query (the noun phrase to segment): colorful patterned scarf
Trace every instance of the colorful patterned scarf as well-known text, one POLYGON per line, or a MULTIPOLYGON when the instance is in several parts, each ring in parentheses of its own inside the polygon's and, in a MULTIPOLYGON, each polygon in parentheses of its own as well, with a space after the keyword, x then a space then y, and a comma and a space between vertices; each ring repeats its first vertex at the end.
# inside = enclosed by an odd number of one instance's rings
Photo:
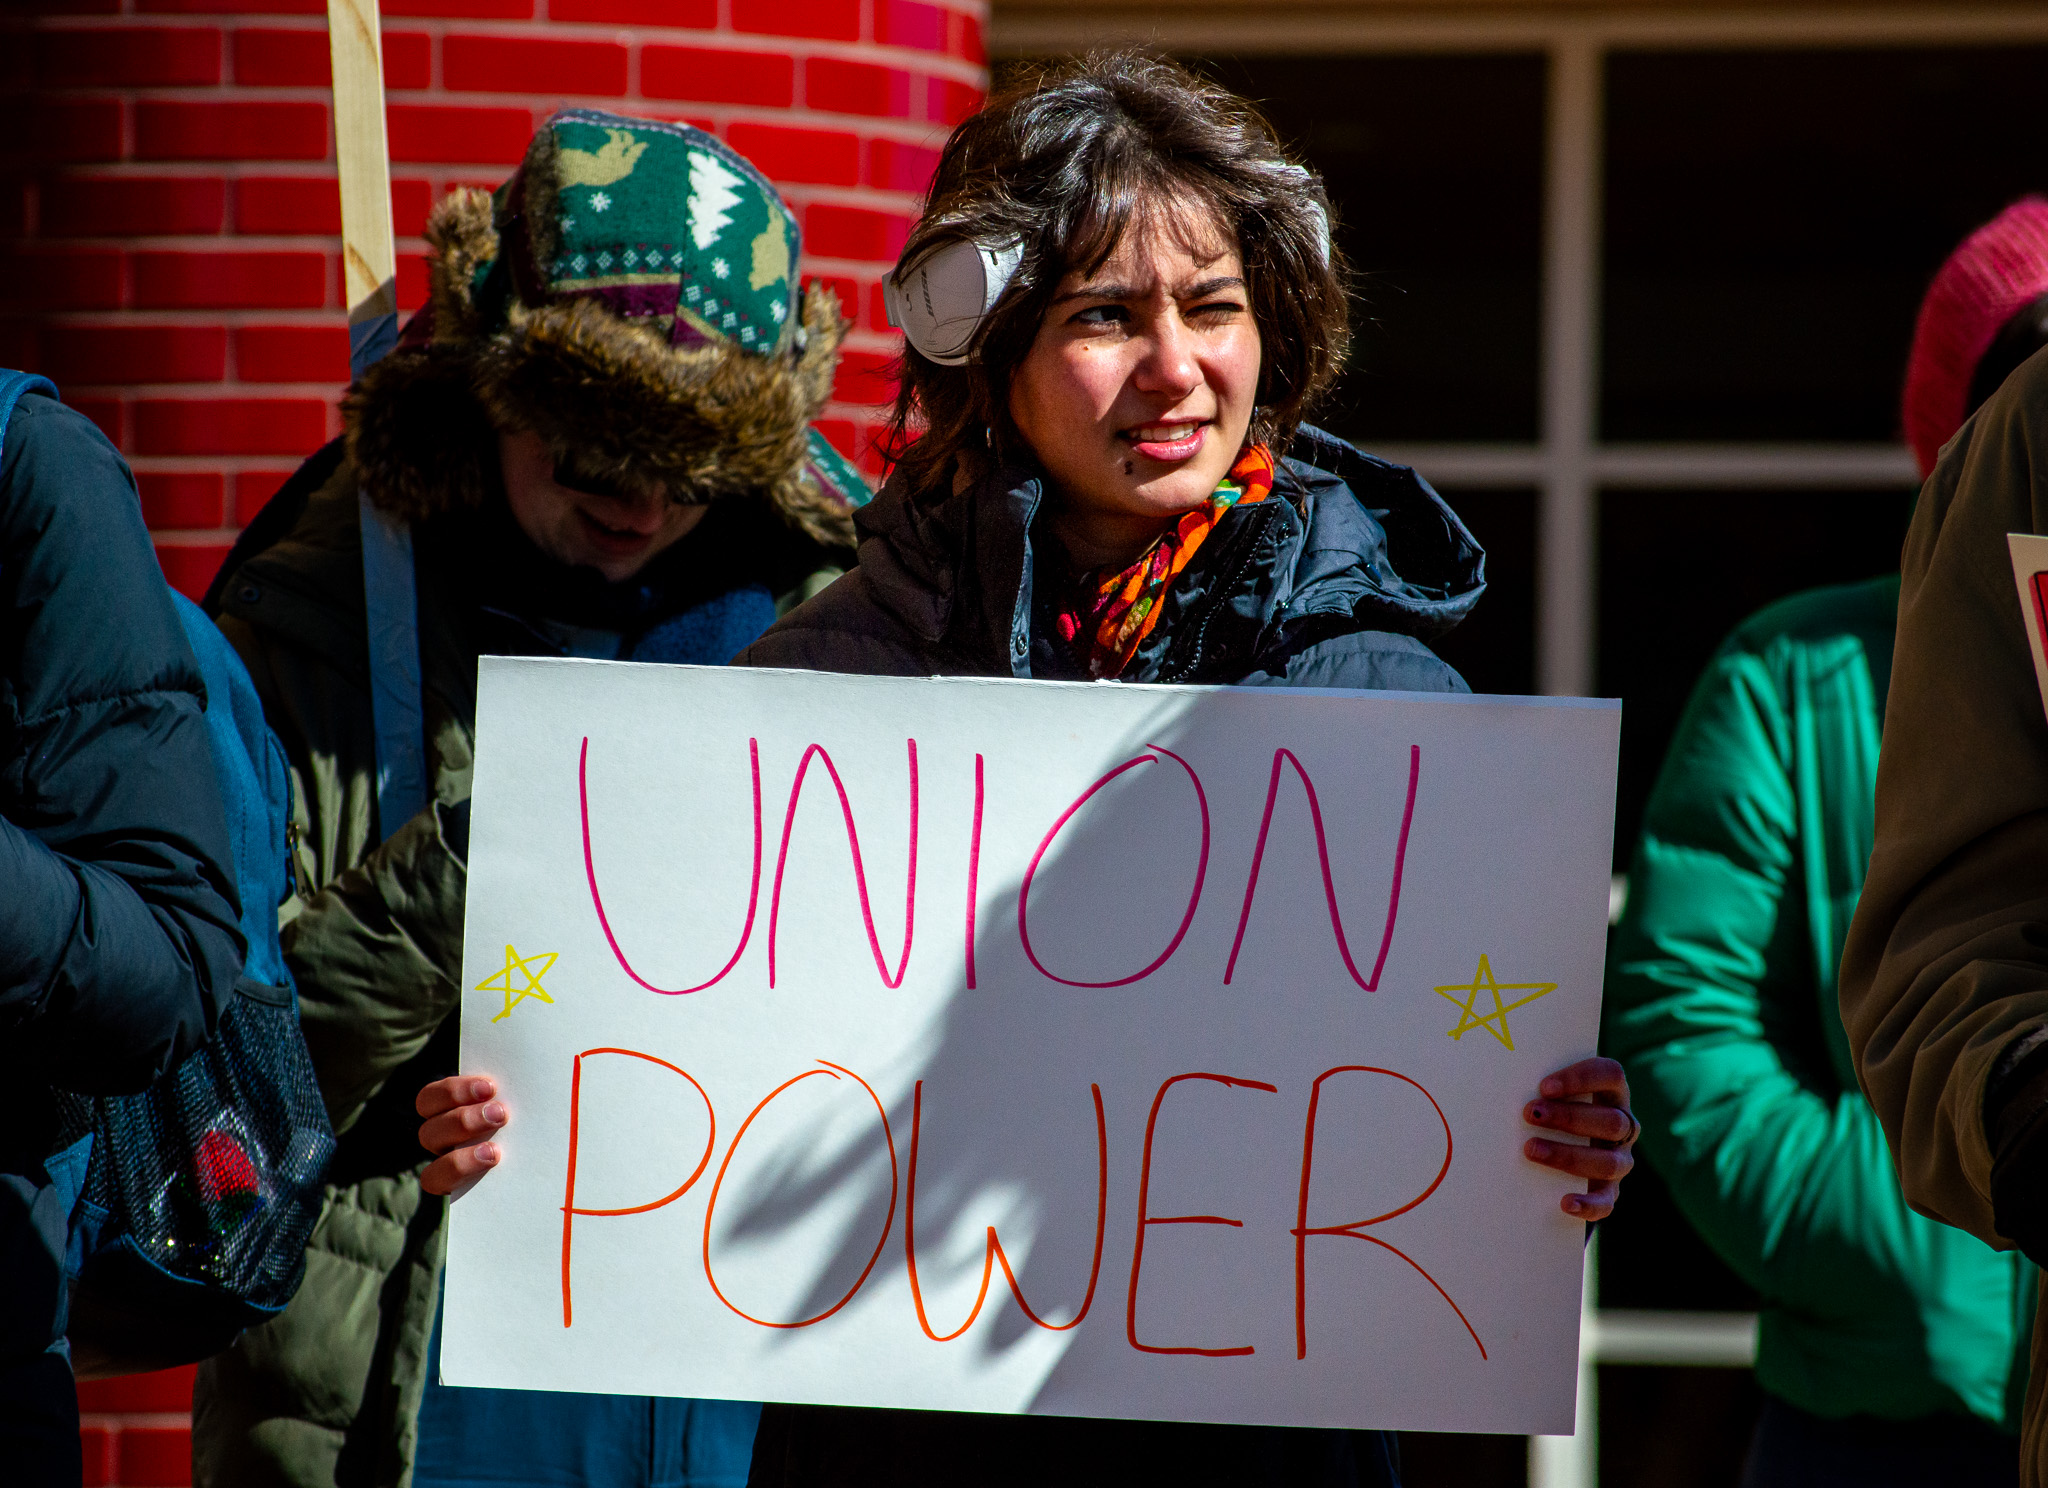
POLYGON ((1274 482, 1275 463, 1267 447, 1255 444, 1245 450, 1205 505, 1186 512, 1132 565, 1109 574, 1098 571, 1083 576, 1075 585, 1073 597, 1056 618, 1058 632, 1098 680, 1118 677, 1161 617, 1166 590, 1187 565, 1224 514, 1236 506, 1256 504, 1267 496, 1274 482))

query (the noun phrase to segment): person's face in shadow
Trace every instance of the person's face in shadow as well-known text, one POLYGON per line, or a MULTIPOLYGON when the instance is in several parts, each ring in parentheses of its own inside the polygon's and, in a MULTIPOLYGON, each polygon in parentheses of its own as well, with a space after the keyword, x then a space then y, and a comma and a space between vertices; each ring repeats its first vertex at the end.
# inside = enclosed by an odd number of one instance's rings
POLYGON ((1055 484, 1054 531, 1079 569, 1132 561, 1174 518, 1205 503, 1228 472, 1243 446, 1253 413, 1263 354, 1237 246, 1212 213, 1200 207, 1164 203, 1130 228, 1109 259, 1092 273, 1071 272, 1062 280, 1029 352, 1010 378, 1009 410, 1014 423, 1055 484))
POLYGON ((582 489, 597 482, 564 483, 564 475, 574 481, 573 473, 561 471, 540 436, 529 431, 499 433, 499 457, 508 504, 522 532, 543 552, 562 563, 595 569, 613 584, 632 578, 655 557, 685 536, 704 516, 706 505, 674 503, 660 487, 602 490, 582 489))

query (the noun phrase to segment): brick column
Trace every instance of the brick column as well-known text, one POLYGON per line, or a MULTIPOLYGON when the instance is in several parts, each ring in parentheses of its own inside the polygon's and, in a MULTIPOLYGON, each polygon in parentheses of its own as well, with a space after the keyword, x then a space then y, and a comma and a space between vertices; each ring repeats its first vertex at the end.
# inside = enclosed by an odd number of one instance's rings
MULTIPOLYGON (((338 432, 337 395, 347 375, 323 0, 46 0, 23 36, 9 37, 8 173, 0 185, 0 237, 11 239, 0 363, 46 372, 133 462, 168 577, 189 594, 203 589, 237 531, 301 457, 338 432)), ((895 257, 946 130, 976 106, 985 85, 984 0, 385 0, 382 8, 402 310, 424 300, 423 224, 430 205, 455 184, 496 185, 517 162, 534 125, 553 107, 572 103, 689 122, 715 132, 756 162, 782 189, 803 223, 805 275, 832 284, 855 323, 827 430, 846 452, 877 468, 868 440, 892 391, 884 370, 897 345, 882 316, 878 279, 895 257)))
POLYGON ((195 1367, 187 1366, 158 1373, 85 1383, 79 1387, 83 1460, 82 1488, 178 1488, 191 1482, 190 1409, 195 1367))
MULTIPOLYGON (((45 372, 131 459, 168 578, 190 595, 203 591, 236 533, 298 461, 340 431, 336 403, 347 373, 323 0, 47 0, 0 42, 8 105, 0 122, 0 240, 5 240, 0 364, 45 372)), ((803 222, 805 275, 832 284, 854 322, 826 432, 874 472, 870 437, 893 390, 884 371, 898 344, 883 319, 878 281, 900 246, 946 130, 976 106, 985 87, 984 0, 383 0, 401 309, 424 301, 423 225, 430 205, 454 185, 496 185, 518 161, 533 127, 553 106, 579 104, 692 123, 720 134, 777 182, 803 222)), ((85 1387, 88 1488, 149 1488, 188 1482, 190 1369, 85 1387)))

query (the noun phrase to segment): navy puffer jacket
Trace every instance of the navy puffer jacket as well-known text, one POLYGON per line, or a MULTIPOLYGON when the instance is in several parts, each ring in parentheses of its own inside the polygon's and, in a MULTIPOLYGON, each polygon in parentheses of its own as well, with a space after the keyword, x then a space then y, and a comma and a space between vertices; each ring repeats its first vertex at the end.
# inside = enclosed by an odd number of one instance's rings
POLYGON ((132 477, 118 453, 89 421, 50 397, 30 393, 16 405, 0 446, 0 1275, 0 1370, 46 1349, 64 1329, 63 1261, 84 1155, 52 1168, 55 1121, 49 1085, 95 1094, 141 1090, 207 1039, 240 971, 243 953, 227 828, 203 711, 205 688, 144 527, 132 477))
MULTIPOLYGON (((1484 553, 1456 516, 1416 472, 1372 457, 1319 430, 1304 427, 1281 463, 1268 500, 1230 510, 1168 592, 1162 617, 1120 680, 1154 682, 1274 684, 1410 691, 1467 691, 1464 681, 1425 644, 1468 615, 1484 590, 1484 553)), ((1036 467, 1009 466, 948 495, 913 496, 895 479, 857 517, 859 567, 787 616, 737 659, 739 663, 877 675, 986 675, 1070 679, 1084 675, 1052 630, 1049 586, 1034 586, 1033 524, 1045 496, 1046 478, 1036 467)))
MULTIPOLYGON (((1465 618, 1484 590, 1484 553, 1456 516, 1416 472, 1375 459, 1314 428, 1302 429, 1264 502, 1229 510, 1168 592, 1161 618, 1120 681, 1465 692, 1470 689, 1425 643, 1465 618)), ((736 664, 896 676, 985 675, 1064 680, 1086 675, 1053 629, 1051 585, 1034 585, 1033 525, 1047 490, 1042 471, 1015 466, 940 496, 914 497, 895 479, 858 515, 859 566, 790 614, 736 659, 736 664)), ((1170 1482, 1189 1488, 1396 1488, 1399 1468, 1389 1434, 770 1405, 763 1413, 749 1488, 921 1488, 958 1482, 966 1461, 980 1486, 1170 1482)))

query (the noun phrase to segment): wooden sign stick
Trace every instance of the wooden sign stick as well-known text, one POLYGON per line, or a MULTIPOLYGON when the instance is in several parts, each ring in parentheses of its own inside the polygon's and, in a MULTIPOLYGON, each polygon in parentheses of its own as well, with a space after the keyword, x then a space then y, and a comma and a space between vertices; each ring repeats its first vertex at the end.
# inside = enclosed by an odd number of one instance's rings
POLYGON ((328 0, 335 125, 342 221, 344 284, 350 335, 351 376, 358 377, 392 347, 396 340, 395 254, 385 116, 378 0, 328 0))
MULTIPOLYGON (((358 379, 396 344, 395 256, 382 78, 381 37, 377 0, 328 0, 335 122, 342 217, 344 283, 348 312, 351 378, 358 379)), ((371 663, 373 719, 376 732, 379 836, 387 837, 427 803, 414 562, 408 525, 374 507, 367 493, 359 490, 358 500, 371 663)))

